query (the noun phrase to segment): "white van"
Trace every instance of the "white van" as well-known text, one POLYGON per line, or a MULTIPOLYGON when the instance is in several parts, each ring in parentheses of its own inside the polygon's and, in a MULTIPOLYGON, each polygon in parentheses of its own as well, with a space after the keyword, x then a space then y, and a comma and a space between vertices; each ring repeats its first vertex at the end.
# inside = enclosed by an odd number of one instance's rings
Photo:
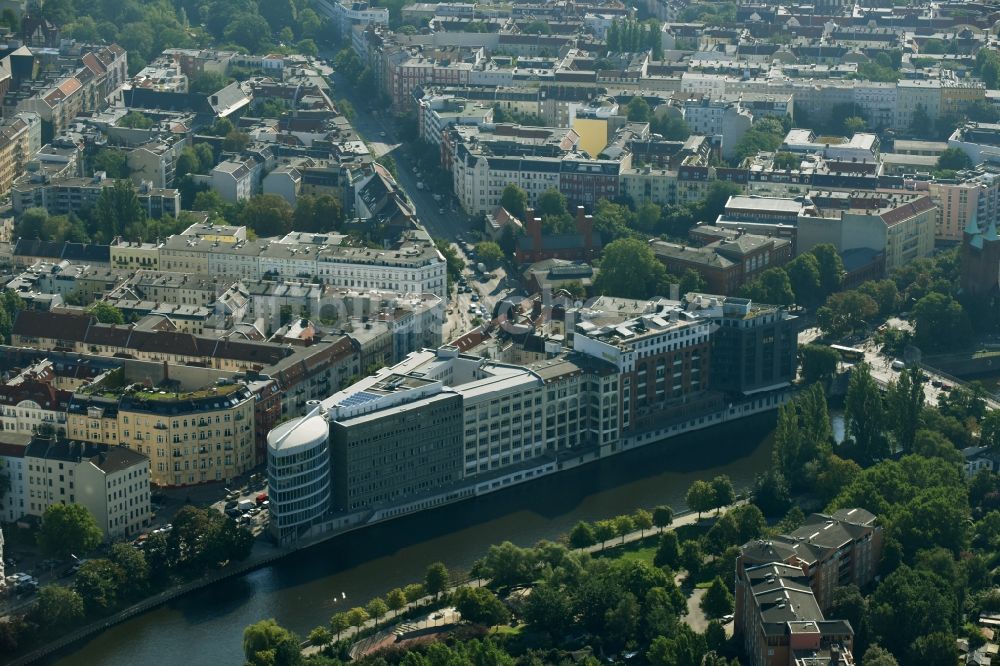
POLYGON ((900 371, 906 368, 905 363, 901 360, 896 359, 892 362, 891 366, 892 370, 900 371))

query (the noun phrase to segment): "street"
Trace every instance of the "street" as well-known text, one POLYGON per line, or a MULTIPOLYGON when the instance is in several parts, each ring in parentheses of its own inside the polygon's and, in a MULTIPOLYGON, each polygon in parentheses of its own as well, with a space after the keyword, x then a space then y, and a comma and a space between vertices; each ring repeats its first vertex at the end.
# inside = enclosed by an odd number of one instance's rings
POLYGON ((398 139, 396 129, 383 113, 376 114, 368 111, 369 101, 359 97, 353 87, 334 72, 330 77, 336 84, 335 97, 347 99, 357 112, 352 125, 360 137, 370 146, 375 158, 390 154, 397 166, 397 181, 412 202, 420 222, 434 238, 441 238, 450 241, 461 259, 465 260, 466 268, 462 276, 471 292, 457 293, 457 289, 450 294, 450 302, 443 328, 443 337, 446 342, 462 336, 477 325, 474 320, 487 320, 492 316, 494 304, 504 295, 504 285, 510 285, 502 267, 491 271, 492 278, 483 283, 475 270, 476 260, 469 258, 459 241, 463 239, 473 240, 469 232, 480 230, 478 221, 464 213, 458 205, 451 191, 434 192, 427 188, 418 189, 418 169, 398 139), (485 317, 477 311, 480 307, 485 308, 485 317), (440 195, 441 201, 434 200, 435 195, 440 195), (469 310, 474 306, 477 310, 476 314, 469 310), (473 295, 478 297, 476 301, 472 300, 473 295))

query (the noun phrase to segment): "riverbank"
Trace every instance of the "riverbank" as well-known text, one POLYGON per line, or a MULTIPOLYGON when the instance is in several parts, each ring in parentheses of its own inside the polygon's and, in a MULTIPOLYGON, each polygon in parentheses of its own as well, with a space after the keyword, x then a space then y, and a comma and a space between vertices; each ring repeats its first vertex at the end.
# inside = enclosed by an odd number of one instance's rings
MULTIPOLYGON (((718 518, 734 508, 747 503, 746 499, 740 499, 733 504, 721 507, 718 511, 701 514, 688 510, 675 514, 670 525, 662 529, 655 528, 637 529, 622 535, 618 535, 606 542, 580 548, 569 548, 570 552, 588 553, 592 555, 599 555, 653 538, 658 538, 663 532, 674 531, 686 526, 696 525, 700 523, 714 523, 718 518)), ((371 618, 360 626, 350 627, 341 632, 337 640, 347 640, 373 629, 377 629, 381 624, 383 632, 391 633, 392 627, 398 624, 399 616, 419 609, 434 610, 433 603, 438 599, 433 595, 427 595, 408 603, 389 617, 388 613, 377 618, 371 618)), ((462 587, 476 587, 488 584, 490 580, 482 579, 467 579, 449 587, 446 592, 450 594, 462 587)), ((303 649, 303 655, 316 654, 329 644, 318 646, 312 645, 303 649)))
POLYGON ((232 663, 241 658, 241 629, 262 618, 273 617, 301 634, 327 621, 332 614, 420 577, 426 563, 441 560, 453 571, 467 571, 473 560, 491 544, 506 539, 526 546, 568 532, 578 520, 592 521, 631 511, 636 505, 683 507, 685 491, 693 480, 728 474, 739 491, 752 485, 754 475, 765 470, 770 463, 770 439, 775 417, 773 412, 665 440, 564 473, 555 484, 550 477, 464 502, 374 525, 295 552, 271 563, 176 597, 120 624, 78 640, 42 661, 64 666, 153 666, 181 666, 208 661, 232 663))

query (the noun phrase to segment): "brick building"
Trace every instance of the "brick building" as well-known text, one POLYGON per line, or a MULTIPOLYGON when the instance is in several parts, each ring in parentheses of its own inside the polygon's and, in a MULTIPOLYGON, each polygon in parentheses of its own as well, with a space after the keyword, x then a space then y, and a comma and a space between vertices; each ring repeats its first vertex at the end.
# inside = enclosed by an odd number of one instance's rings
POLYGON ((696 271, 706 281, 706 291, 715 294, 732 295, 766 269, 785 264, 792 258, 792 243, 786 239, 747 234, 741 230, 721 229, 710 227, 696 227, 697 233, 693 238, 704 239, 711 237, 707 229, 719 231, 713 240, 700 247, 696 247, 656 240, 651 243, 651 248, 659 261, 663 263, 669 273, 679 276, 689 269, 696 271))
POLYGON ((849 665, 855 663, 851 654, 854 630, 846 620, 827 620, 822 613, 832 605, 834 589, 851 584, 863 587, 874 580, 883 545, 882 528, 876 524, 876 516, 863 509, 841 509, 832 515, 812 514, 801 527, 791 533, 768 540, 754 540, 742 546, 736 565, 735 633, 741 637, 752 666, 796 666, 805 654, 825 653, 831 664, 835 654, 840 664, 849 665))
POLYGON ((601 234, 593 229, 594 224, 592 216, 584 213, 583 207, 579 205, 575 221, 576 233, 550 234, 542 235, 542 219, 534 215, 532 211, 528 212, 524 235, 519 237, 515 255, 517 262, 522 264, 531 263, 553 258, 589 262, 599 257, 602 246, 601 234))

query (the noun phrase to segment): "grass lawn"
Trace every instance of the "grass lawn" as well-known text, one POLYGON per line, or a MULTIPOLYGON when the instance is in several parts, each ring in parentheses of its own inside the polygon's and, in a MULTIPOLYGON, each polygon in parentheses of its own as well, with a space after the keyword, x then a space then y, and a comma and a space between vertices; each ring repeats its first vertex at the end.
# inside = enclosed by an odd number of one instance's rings
POLYGON ((489 633, 492 635, 498 635, 514 637, 519 637, 526 628, 526 624, 519 624, 513 627, 508 624, 497 626, 491 629, 489 633))

